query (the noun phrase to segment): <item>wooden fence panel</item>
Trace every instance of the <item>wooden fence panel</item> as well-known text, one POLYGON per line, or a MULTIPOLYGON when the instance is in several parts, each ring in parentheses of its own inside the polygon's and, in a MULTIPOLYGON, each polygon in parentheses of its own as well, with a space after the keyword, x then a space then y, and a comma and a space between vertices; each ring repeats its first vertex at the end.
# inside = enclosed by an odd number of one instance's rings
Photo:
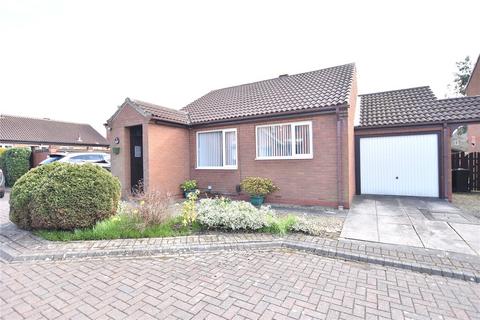
POLYGON ((470 170, 469 179, 469 190, 474 191, 480 191, 480 152, 472 152, 467 154, 463 152, 456 152, 452 154, 452 169, 457 169, 461 168, 470 170))

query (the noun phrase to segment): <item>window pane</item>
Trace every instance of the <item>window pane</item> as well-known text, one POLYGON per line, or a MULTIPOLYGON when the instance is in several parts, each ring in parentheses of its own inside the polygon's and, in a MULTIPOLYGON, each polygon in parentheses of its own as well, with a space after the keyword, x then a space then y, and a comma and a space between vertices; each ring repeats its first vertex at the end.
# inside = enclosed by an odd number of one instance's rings
POLYGON ((219 167, 223 166, 223 160, 222 156, 223 152, 222 137, 222 131, 218 132, 198 133, 198 144, 197 148, 198 154, 198 167, 219 167))
POLYGON ((310 154, 310 134, 309 125, 296 125, 295 128, 295 150, 296 154, 310 154))
POLYGON ((103 160, 103 156, 102 156, 98 154, 91 154, 89 155, 88 156, 88 160, 91 161, 101 161, 103 160))
POLYGON ((236 156, 237 156, 236 136, 236 132, 232 131, 228 132, 225 132, 225 165, 230 166, 235 166, 237 162, 236 156))
POLYGON ((257 139, 258 157, 269 157, 292 156, 292 145, 291 136, 292 134, 290 125, 277 125, 279 126, 261 127, 257 128, 257 139))
POLYGON ((75 156, 71 157, 70 162, 78 162, 87 161, 88 159, 88 155, 78 155, 80 156, 75 156))

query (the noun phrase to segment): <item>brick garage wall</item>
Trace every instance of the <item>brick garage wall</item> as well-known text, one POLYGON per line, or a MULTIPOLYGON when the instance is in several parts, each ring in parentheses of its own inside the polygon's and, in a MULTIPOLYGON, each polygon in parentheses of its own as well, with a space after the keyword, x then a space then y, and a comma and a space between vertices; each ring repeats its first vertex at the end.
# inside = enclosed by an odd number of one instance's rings
POLYGON ((44 150, 33 150, 31 155, 32 163, 32 167, 37 167, 43 160, 47 159, 50 152, 48 150, 42 149, 44 150))
POLYGON ((440 179, 440 197, 445 198, 451 201, 452 197, 451 180, 451 147, 450 143, 451 131, 448 127, 445 128, 441 125, 431 125, 427 126, 393 127, 387 128, 355 129, 355 137, 404 134, 420 134, 430 132, 439 133, 439 140, 441 151, 440 172, 441 170, 440 179))
POLYGON ((178 197, 182 194, 180 190, 179 185, 185 180, 189 178, 189 132, 187 128, 168 126, 166 125, 148 124, 148 181, 147 185, 150 190, 157 190, 170 193, 178 197))
MULTIPOLYGON (((122 186, 122 196, 126 196, 130 190, 130 143, 129 128, 127 127, 138 125, 142 125, 148 122, 148 119, 147 119, 130 106, 126 105, 116 116, 112 121, 111 126, 112 130, 107 130, 107 139, 110 145, 111 151, 113 147, 119 147, 121 152, 117 155, 111 152, 111 170, 112 174, 118 177, 122 186), (117 146, 113 141, 115 137, 119 137, 120 142, 117 146)), ((146 161, 145 156, 143 161, 146 161)))
POLYGON ((480 152, 480 123, 471 123, 473 124, 468 124, 468 136, 469 148, 469 152, 480 152))
POLYGON ((348 201, 347 207, 352 201, 356 191, 355 176, 355 142, 354 135, 355 137, 354 129, 355 115, 357 111, 356 107, 357 97, 357 80, 356 76, 353 76, 352 91, 350 97, 347 122, 348 124, 346 131, 344 135, 345 140, 343 143, 346 151, 348 155, 347 159, 347 163, 343 165, 345 165, 345 174, 346 180, 349 184, 344 187, 345 197, 348 201))
MULTIPOLYGON (((273 203, 289 203, 296 204, 337 206, 337 192, 336 125, 337 121, 335 113, 308 117, 301 117, 278 121, 264 121, 253 123, 246 123, 223 126, 193 129, 190 130, 190 176, 199 182, 199 187, 203 189, 210 185, 214 191, 233 195, 237 195, 235 188, 244 177, 251 176, 259 176, 271 178, 281 190, 269 196, 266 200, 273 203), (291 160, 256 160, 255 126, 268 124, 292 122, 298 121, 312 121, 313 137, 313 159, 291 160), (238 154, 238 170, 204 170, 196 169, 196 132, 204 130, 225 129, 228 128, 237 128, 238 154)), ((348 181, 345 181, 343 185, 348 186, 348 181)), ((346 167, 350 166, 346 160, 346 167)), ((343 176, 348 180, 348 175, 343 176)))

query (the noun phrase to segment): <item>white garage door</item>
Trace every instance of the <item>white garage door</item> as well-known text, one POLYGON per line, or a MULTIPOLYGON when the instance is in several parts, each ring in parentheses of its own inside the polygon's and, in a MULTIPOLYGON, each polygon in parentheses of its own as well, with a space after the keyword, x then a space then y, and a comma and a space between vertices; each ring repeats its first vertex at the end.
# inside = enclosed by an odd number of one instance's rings
POLYGON ((379 137, 360 138, 360 164, 361 194, 393 195, 439 197, 438 141, 438 136, 434 134, 423 134, 421 135, 389 136, 379 137))

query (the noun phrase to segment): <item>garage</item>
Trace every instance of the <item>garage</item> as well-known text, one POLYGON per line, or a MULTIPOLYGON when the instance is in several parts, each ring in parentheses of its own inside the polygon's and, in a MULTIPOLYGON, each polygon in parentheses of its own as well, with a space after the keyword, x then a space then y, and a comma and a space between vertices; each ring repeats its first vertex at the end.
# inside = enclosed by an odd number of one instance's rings
MULTIPOLYGON (((433 197, 452 200, 452 165, 462 169, 475 167, 452 156, 452 144, 455 143, 455 148, 466 153, 474 152, 478 146, 474 137, 480 137, 475 128, 480 122, 480 96, 441 99, 437 99, 429 86, 411 88, 365 94, 360 94, 360 110, 355 127, 355 143, 353 147, 355 155, 355 182, 356 194, 433 197), (462 130, 463 140, 452 140, 452 134, 460 127, 468 129, 462 130)), ((468 183, 472 186, 473 174, 469 174, 468 183)), ((474 168, 470 173, 476 172, 474 168)))
POLYGON ((360 137, 358 142, 359 160, 359 167, 360 189, 362 194, 389 195, 433 197, 439 197, 439 135, 435 133, 429 134, 417 134, 382 136, 368 137, 360 137))

